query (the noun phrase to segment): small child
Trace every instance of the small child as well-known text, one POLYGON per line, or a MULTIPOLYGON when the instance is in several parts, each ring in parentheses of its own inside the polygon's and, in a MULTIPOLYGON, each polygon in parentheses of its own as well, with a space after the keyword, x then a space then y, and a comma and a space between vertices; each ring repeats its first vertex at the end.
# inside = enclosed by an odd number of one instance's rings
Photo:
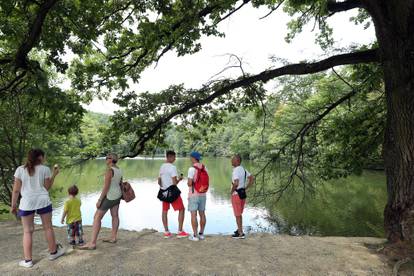
POLYGON ((81 245, 84 243, 83 238, 82 220, 80 208, 82 202, 75 196, 79 193, 78 186, 74 185, 68 188, 69 199, 64 203, 64 211, 62 216, 61 223, 64 224, 64 220, 66 216, 67 231, 68 235, 68 240, 71 245, 76 245, 76 236, 78 239, 78 244, 81 245))

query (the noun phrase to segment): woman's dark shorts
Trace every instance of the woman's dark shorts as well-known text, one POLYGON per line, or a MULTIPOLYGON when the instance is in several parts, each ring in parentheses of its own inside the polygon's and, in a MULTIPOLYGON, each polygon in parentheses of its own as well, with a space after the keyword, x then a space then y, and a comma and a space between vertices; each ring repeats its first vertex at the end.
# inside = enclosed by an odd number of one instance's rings
POLYGON ((110 209, 115 206, 120 204, 121 198, 114 200, 110 200, 105 197, 100 206, 98 209, 102 211, 106 211, 110 209))
POLYGON ((39 215, 45 214, 49 213, 53 211, 52 205, 48 205, 47 207, 41 208, 40 209, 27 211, 28 210, 19 210, 18 212, 18 216, 22 217, 31 215, 35 213, 35 212, 39 215))

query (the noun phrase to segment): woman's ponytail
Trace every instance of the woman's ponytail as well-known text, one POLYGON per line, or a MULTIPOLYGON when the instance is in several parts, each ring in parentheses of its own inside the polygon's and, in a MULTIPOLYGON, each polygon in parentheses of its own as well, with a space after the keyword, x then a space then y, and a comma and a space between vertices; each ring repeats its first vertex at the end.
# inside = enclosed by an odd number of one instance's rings
POLYGON ((35 166, 41 164, 41 162, 40 157, 44 157, 45 155, 45 153, 40 149, 31 149, 28 153, 27 162, 26 160, 25 168, 27 168, 29 175, 32 176, 35 172, 35 166))

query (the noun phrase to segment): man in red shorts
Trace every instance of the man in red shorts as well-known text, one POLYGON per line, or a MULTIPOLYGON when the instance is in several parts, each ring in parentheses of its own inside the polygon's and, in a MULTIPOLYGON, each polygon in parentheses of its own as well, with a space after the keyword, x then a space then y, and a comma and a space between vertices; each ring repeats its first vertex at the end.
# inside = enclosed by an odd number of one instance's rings
MULTIPOLYGON (((160 167, 160 171, 158 179, 158 183, 163 191, 167 189, 172 185, 176 185, 183 179, 182 175, 179 179, 178 177, 177 169, 173 164, 176 159, 176 155, 174 151, 167 151, 166 156, 166 162, 160 167)), ((178 222, 178 229, 177 238, 185 238, 190 235, 183 230, 183 224, 184 220, 185 210, 181 196, 179 196, 176 200, 171 203, 164 201, 162 203, 162 220, 165 230, 164 234, 164 238, 170 238, 172 235, 168 227, 168 219, 167 215, 171 205, 175 211, 179 211, 178 222)))
POLYGON ((232 177, 231 200, 234 213, 235 217, 236 217, 237 229, 232 236, 232 238, 237 239, 245 239, 245 234, 243 233, 242 220, 242 215, 246 201, 245 197, 244 199, 240 198, 240 195, 237 190, 242 189, 246 190, 253 184, 254 178, 250 173, 241 166, 242 159, 240 155, 236 153, 233 157, 231 161, 233 168, 232 177))

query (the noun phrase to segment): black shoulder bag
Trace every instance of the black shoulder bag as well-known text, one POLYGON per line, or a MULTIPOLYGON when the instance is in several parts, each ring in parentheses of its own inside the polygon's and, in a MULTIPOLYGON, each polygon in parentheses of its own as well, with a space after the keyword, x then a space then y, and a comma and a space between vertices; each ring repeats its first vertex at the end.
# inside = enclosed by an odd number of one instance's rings
POLYGON ((245 187, 243 188, 236 189, 236 193, 237 192, 240 199, 242 199, 242 200, 247 198, 246 188, 245 190, 246 185, 247 177, 247 173, 245 169, 245 180, 244 185, 245 187))
POLYGON ((160 201, 164 201, 170 203, 174 202, 180 195, 182 193, 176 185, 171 185, 171 186, 164 190, 162 189, 159 190, 157 197, 160 201))

